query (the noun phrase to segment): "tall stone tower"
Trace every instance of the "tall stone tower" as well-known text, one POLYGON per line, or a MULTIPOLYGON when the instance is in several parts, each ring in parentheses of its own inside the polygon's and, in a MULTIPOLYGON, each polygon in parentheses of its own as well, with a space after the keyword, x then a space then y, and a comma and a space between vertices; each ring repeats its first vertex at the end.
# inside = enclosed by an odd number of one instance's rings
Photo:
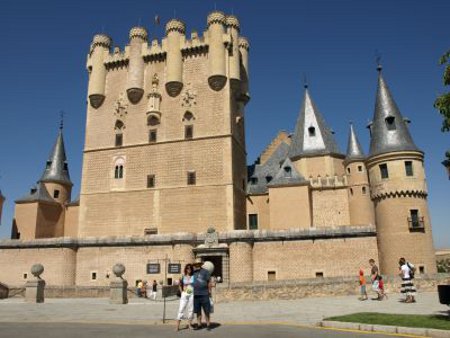
POLYGON ((436 267, 427 199, 428 195, 423 161, 425 155, 415 145, 408 129, 408 120, 403 118, 382 75, 381 66, 378 66, 378 86, 373 120, 369 126, 371 136, 370 153, 366 163, 368 168, 371 187, 371 197, 375 206, 380 263, 382 273, 389 274, 394 274, 398 272, 398 261, 400 257, 404 257, 418 267, 418 271, 426 273, 436 273, 436 267))
POLYGON ((104 34, 94 36, 87 61, 89 76, 87 116, 79 216, 79 236, 134 235, 162 233, 206 231, 211 226, 219 230, 229 230, 245 228, 246 157, 244 127, 244 107, 248 100, 248 41, 239 35, 240 25, 236 17, 215 11, 207 17, 207 29, 202 36, 195 32, 187 39, 185 24, 174 18, 166 24, 166 35, 161 42, 155 39, 149 43, 146 28, 135 27, 130 30, 129 45, 122 50, 116 46, 111 53, 112 40, 104 34))
POLYGON ((46 162, 44 171, 36 186, 33 187, 28 194, 15 201, 15 214, 12 231, 12 238, 28 239, 58 237, 64 236, 64 228, 66 204, 71 201, 71 190, 73 185, 70 178, 64 144, 62 126, 61 126, 55 143, 46 162))
POLYGON ((374 207, 370 197, 370 192, 369 179, 365 163, 364 162, 366 158, 363 151, 360 143, 357 137, 352 124, 350 124, 350 129, 348 141, 347 153, 344 162, 348 185, 349 187, 349 200, 350 222, 351 225, 375 225, 375 220, 374 207))

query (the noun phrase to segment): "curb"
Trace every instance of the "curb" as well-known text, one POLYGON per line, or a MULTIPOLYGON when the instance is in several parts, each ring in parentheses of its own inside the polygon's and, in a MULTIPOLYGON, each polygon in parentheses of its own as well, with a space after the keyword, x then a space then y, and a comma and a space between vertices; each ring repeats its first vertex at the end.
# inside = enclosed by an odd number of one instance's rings
POLYGON ((406 327, 370 324, 364 324, 348 322, 330 321, 321 321, 319 324, 320 327, 326 328, 346 330, 356 330, 370 332, 378 332, 392 334, 404 335, 412 337, 422 337, 445 338, 450 338, 450 330, 444 330, 421 328, 406 327))

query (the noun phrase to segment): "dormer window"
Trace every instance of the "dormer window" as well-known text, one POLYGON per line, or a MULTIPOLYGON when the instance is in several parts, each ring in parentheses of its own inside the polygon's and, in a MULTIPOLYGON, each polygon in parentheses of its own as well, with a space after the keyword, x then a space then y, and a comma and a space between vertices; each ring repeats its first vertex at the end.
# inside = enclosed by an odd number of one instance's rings
POLYGON ((395 130, 396 128, 395 121, 395 117, 393 116, 389 116, 385 118, 386 125, 388 130, 395 130))
POLYGON ((290 166, 286 166, 283 168, 285 173, 285 177, 291 177, 292 175, 292 170, 290 166))
POLYGON ((37 192, 37 188, 36 187, 32 187, 30 190, 30 191, 31 194, 35 194, 37 192))
POLYGON ((257 177, 252 177, 251 176, 250 181, 252 185, 256 185, 258 182, 258 181, 257 177))
POLYGON ((310 126, 308 129, 309 136, 311 137, 315 137, 316 135, 315 128, 314 126, 310 126))
POLYGON ((47 161, 46 164, 46 169, 49 169, 51 167, 52 161, 47 161))
POLYGON ((68 165, 69 164, 65 163, 63 165, 63 170, 68 171, 68 165))
POLYGON ((267 176, 266 177, 266 183, 270 183, 272 181, 273 177, 269 175, 267 176))

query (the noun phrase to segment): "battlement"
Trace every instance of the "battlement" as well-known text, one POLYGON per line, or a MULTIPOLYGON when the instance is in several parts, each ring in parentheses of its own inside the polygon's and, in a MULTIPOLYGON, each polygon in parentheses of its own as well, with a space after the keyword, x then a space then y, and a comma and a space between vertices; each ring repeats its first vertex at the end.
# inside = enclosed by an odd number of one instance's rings
POLYGON ((111 38, 104 34, 95 35, 91 44, 87 62, 87 70, 91 72, 88 96, 92 107, 96 109, 102 105, 105 97, 105 84, 107 73, 112 70, 124 68, 128 69, 129 87, 127 91, 130 101, 134 104, 138 103, 143 96, 144 73, 146 64, 165 62, 165 86, 168 94, 172 97, 178 96, 183 88, 183 65, 187 57, 198 55, 209 55, 207 60, 209 68, 208 82, 211 89, 218 91, 222 90, 229 79, 233 90, 242 92, 238 96, 242 102, 247 103, 249 99, 248 88, 248 56, 249 44, 246 38, 239 36, 240 30, 240 24, 238 18, 233 15, 227 15, 218 11, 214 11, 207 16, 207 29, 201 36, 196 31, 192 31, 190 38, 186 38, 186 26, 184 22, 178 19, 170 19, 165 26, 165 36, 162 40, 154 39, 149 43, 147 30, 143 27, 133 27, 129 33, 129 43, 122 51, 119 46, 111 50, 112 42, 111 38))
POLYGON ((312 188, 315 189, 331 189, 345 187, 348 185, 347 177, 348 176, 344 175, 343 176, 321 177, 319 176, 314 178, 312 177, 309 178, 310 183, 312 188))

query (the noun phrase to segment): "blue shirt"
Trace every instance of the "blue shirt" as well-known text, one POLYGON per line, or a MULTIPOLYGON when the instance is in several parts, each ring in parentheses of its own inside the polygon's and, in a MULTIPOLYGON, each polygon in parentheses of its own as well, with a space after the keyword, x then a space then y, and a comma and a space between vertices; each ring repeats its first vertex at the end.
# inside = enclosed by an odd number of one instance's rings
POLYGON ((194 272, 194 281, 193 285, 194 289, 194 296, 210 295, 209 294, 208 284, 209 280, 209 272, 206 270, 202 268, 202 269, 195 271, 194 272))

